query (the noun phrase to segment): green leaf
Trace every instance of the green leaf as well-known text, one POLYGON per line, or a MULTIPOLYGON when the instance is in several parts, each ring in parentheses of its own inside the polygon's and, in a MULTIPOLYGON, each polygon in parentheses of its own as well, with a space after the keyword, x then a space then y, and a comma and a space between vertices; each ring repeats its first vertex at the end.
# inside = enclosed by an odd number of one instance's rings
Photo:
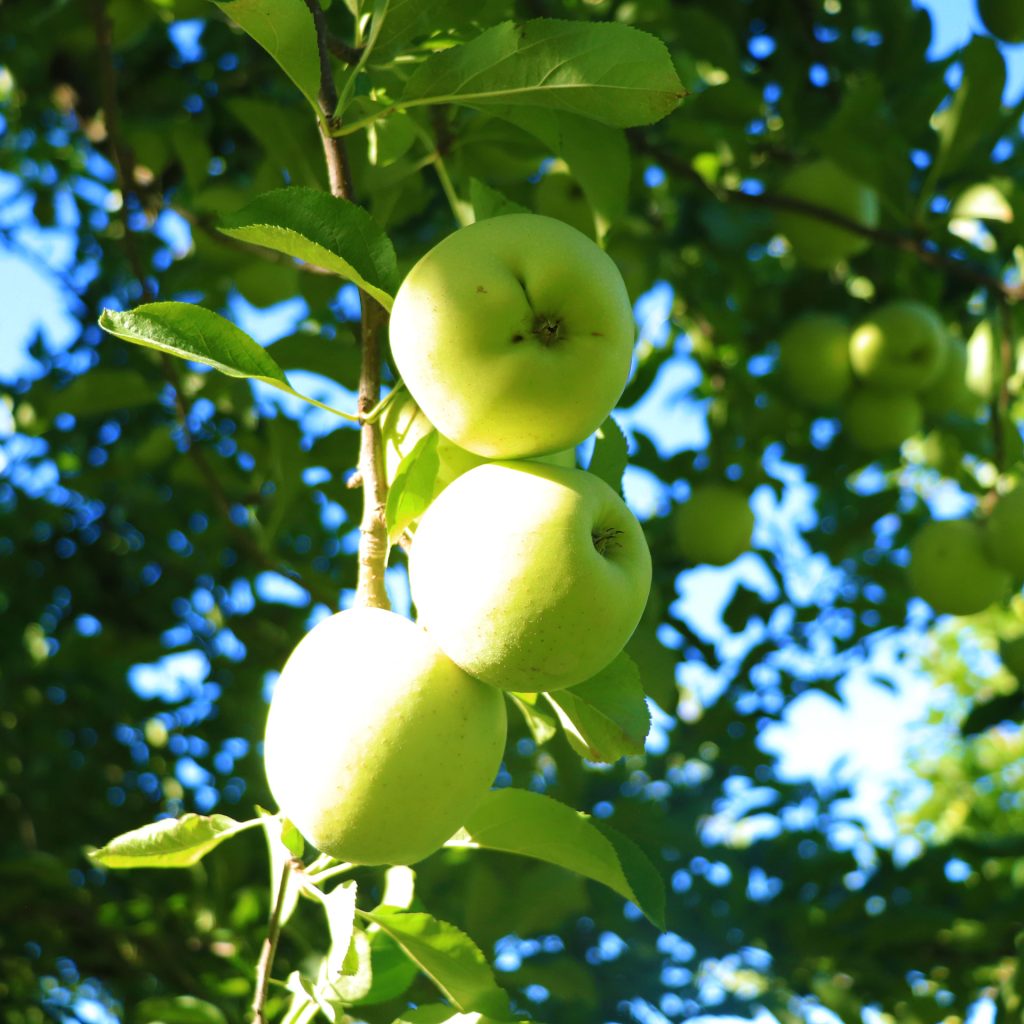
POLYGON ((600 828, 587 816, 549 797, 523 790, 507 788, 489 792, 471 815, 466 824, 446 845, 495 850, 528 856, 561 866, 605 885, 622 896, 633 901, 656 926, 663 927, 665 907, 664 889, 659 876, 644 854, 620 833, 602 824, 600 828), (619 846, 630 854, 625 861, 619 856, 619 846))
POLYGON ((336 946, 332 945, 331 953, 322 961, 314 993, 314 997, 321 1009, 330 1020, 343 1019, 345 1014, 339 1012, 346 1006, 362 1000, 371 992, 373 985, 372 952, 369 938, 364 931, 356 930, 351 935, 348 953, 340 962, 336 962, 336 946))
POLYGON ((596 432, 596 441, 587 471, 598 476, 611 486, 617 493, 622 494, 622 478, 628 462, 628 445, 624 434, 614 418, 610 415, 596 432))
POLYGON ((341 327, 335 337, 329 338, 320 334, 301 331, 272 343, 265 349, 283 370, 302 370, 320 375, 355 390, 358 380, 360 351, 352 332, 341 327))
POLYGON ((372 913, 359 911, 360 916, 376 924, 402 948, 405 952, 431 979, 456 1008, 464 1012, 475 1011, 506 1020, 509 1013, 508 996, 496 982, 484 955, 468 936, 452 925, 436 919, 429 914, 408 912, 380 906, 372 913))
POLYGON ((469 199, 477 221, 511 213, 517 213, 530 212, 527 208, 507 198, 504 194, 474 177, 470 179, 469 192, 469 199))
POLYGON ((436 496, 440 462, 438 451, 439 435, 436 430, 432 430, 418 441, 411 451, 402 459, 387 495, 385 516, 389 539, 393 544, 411 523, 420 517, 436 496))
POLYGON ((178 357, 208 365, 229 376, 260 380, 286 390, 291 390, 284 373, 274 360, 255 340, 222 316, 201 306, 179 302, 155 302, 122 312, 104 309, 98 325, 116 337, 178 357))
POLYGON ((373 1005, 389 1001, 396 998, 407 990, 418 975, 418 967, 405 953, 399 945, 384 932, 372 925, 373 930, 370 936, 370 949, 372 982, 369 991, 359 999, 353 998, 351 1002, 358 1005, 373 1005))
POLYGON ((625 214, 628 204, 631 158, 625 134, 621 129, 604 126, 586 118, 562 111, 539 108, 512 108, 499 111, 500 116, 536 137, 567 164, 574 178, 579 182, 588 203, 597 216, 600 237, 625 214))
POLYGON ((995 42, 990 38, 974 37, 961 54, 962 78, 950 104, 933 115, 932 124, 939 136, 938 152, 930 179, 939 180, 944 173, 948 174, 962 168, 971 157, 975 147, 997 129, 1000 120, 1002 99, 1006 78, 1005 62, 995 42))
POLYGON ((297 118, 292 107, 251 96, 232 96, 223 103, 228 111, 235 116, 255 140, 259 142, 273 165, 287 172, 291 183, 325 188, 326 182, 322 167, 323 162, 320 154, 315 124, 311 119, 297 118))
POLYGON ((326 976, 330 978, 345 971, 345 963, 353 940, 357 889, 355 881, 348 881, 337 886, 328 893, 321 893, 317 897, 323 906, 326 914, 331 938, 331 949, 325 961, 326 976))
POLYGON ((1012 223, 1014 219, 1014 211, 1006 196, 996 185, 989 183, 979 183, 964 190, 954 202, 950 211, 951 218, 968 218, 995 221, 1005 223, 1012 223))
POLYGON ((320 67, 315 27, 310 10, 302 0, 215 0, 219 8, 233 21, 270 54, 315 109, 319 111, 320 67))
POLYGON ((507 22, 494 26, 465 44, 446 50, 429 59, 409 78, 400 104, 404 106, 449 103, 483 106, 491 104, 538 106, 575 113, 610 126, 627 127, 654 123, 670 113, 682 99, 683 90, 666 47, 657 37, 623 24, 536 19, 519 24, 507 22))
POLYGON ((114 869, 139 868, 168 868, 187 867, 196 863, 223 841, 244 830, 260 824, 260 818, 240 823, 225 815, 219 814, 208 816, 189 813, 177 819, 163 819, 120 835, 99 849, 87 851, 88 856, 95 864, 114 869))
POLYGON ((542 745, 550 740, 557 732, 557 724, 554 718, 539 707, 538 700, 541 694, 537 693, 518 693, 509 691, 507 695, 523 716, 534 740, 537 745, 542 745))
POLYGON ((267 192, 223 221, 219 229, 225 235, 275 250, 334 273, 354 283, 390 310, 398 281, 397 260, 391 240, 367 212, 359 206, 316 189, 296 186, 267 192))
POLYGON ((253 339, 229 320, 210 310, 188 303, 168 301, 145 304, 129 311, 104 310, 99 319, 99 325, 115 337, 174 356, 208 365, 229 376, 261 381, 351 421, 356 417, 334 409, 294 390, 288 382, 283 371, 271 355, 253 339))
POLYGON ((159 392, 159 384, 149 380, 137 371, 96 368, 73 380, 69 386, 53 393, 46 403, 46 410, 51 416, 62 411, 78 417, 102 416, 124 409, 133 408, 156 402, 159 392))
POLYGON ((171 997, 153 997, 142 1000, 135 1005, 132 1018, 143 1024, 227 1024, 226 1018, 221 1010, 213 1004, 189 995, 182 995, 171 997))
POLYGON ((643 754, 645 738, 650 728, 650 716, 638 667, 627 654, 621 653, 612 663, 594 677, 578 685, 547 694, 547 698, 557 713, 570 744, 580 755, 594 761, 611 763, 628 754, 643 754))

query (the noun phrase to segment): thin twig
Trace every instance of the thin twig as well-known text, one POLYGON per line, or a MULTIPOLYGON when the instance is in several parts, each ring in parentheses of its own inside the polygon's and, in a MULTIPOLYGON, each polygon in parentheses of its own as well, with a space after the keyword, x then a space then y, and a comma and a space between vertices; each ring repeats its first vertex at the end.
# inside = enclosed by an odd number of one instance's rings
POLYGON ((255 1024, 266 1024, 267 1019, 264 1012, 269 986, 271 971, 281 931, 281 919, 289 885, 291 873, 301 862, 294 859, 290 859, 284 864, 276 901, 273 907, 268 925, 267 935, 264 939, 256 969, 255 993, 251 1007, 255 1024))
POLYGON ((330 54, 345 63, 350 65, 354 65, 358 63, 363 53, 363 48, 354 46, 339 38, 329 33, 326 40, 330 54))
MULTIPOLYGON (((380 402, 381 358, 380 330, 386 321, 386 312, 369 294, 361 292, 361 363, 357 411, 364 418, 361 430, 358 470, 363 486, 363 514, 361 519, 358 558, 358 575, 355 599, 356 606, 390 608, 385 585, 385 571, 389 550, 385 513, 387 492, 380 427, 375 418, 368 418, 380 402)), ((320 129, 331 192, 339 198, 355 201, 344 142, 335 133, 341 127, 335 115, 337 95, 331 74, 329 54, 329 35, 324 15, 317 0, 306 0, 316 28, 320 66, 320 129)))

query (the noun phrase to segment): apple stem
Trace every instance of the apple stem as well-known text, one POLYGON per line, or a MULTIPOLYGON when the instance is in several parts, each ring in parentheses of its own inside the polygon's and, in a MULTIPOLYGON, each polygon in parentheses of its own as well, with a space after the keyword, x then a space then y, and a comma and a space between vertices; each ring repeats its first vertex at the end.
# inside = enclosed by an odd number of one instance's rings
MULTIPOLYGON (((358 574, 355 599, 355 606, 390 609, 385 583, 385 568, 390 553, 385 514, 387 491, 380 428, 375 415, 380 399, 381 367, 380 330, 387 318, 385 310, 368 294, 361 291, 361 361, 358 398, 361 430, 358 472, 363 488, 363 507, 358 554, 358 574)), ((341 118, 336 112, 338 101, 330 63, 330 40, 325 17, 318 0, 305 0, 315 25, 320 68, 319 125, 331 194, 351 202, 355 202, 351 175, 343 140, 337 133, 341 118)))

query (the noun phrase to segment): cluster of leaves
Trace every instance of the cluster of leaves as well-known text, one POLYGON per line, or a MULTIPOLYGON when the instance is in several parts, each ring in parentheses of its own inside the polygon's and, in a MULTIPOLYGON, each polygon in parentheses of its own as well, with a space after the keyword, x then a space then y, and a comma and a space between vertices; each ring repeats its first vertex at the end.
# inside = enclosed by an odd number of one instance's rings
MULTIPOLYGON (((1020 110, 1001 108, 1004 63, 992 41, 978 38, 946 62, 928 62, 929 18, 908 2, 554 0, 326 5, 347 151, 361 209, 331 205, 316 126, 322 88, 309 8, 300 1, 99 0, 18 5, 0 32, 0 171, 17 176, 22 223, 0 223, 3 243, 33 253, 47 230, 70 244, 62 288, 75 338, 59 355, 37 338, 33 372, 4 386, 9 419, 0 492, 0 730, 1 876, 0 1005, 10 1021, 70 1019, 86 994, 116 1001, 136 1020, 240 1020, 249 1002, 268 916, 288 903, 270 1011, 301 1021, 343 1002, 368 1021, 432 1020, 439 989, 453 1010, 524 1016, 570 1022, 766 1008, 787 1023, 818 1003, 852 1023, 871 1005, 913 1024, 960 1012, 983 991, 1015 1011, 1020 851, 1001 816, 974 801, 983 776, 1002 810, 1014 788, 1012 742, 991 731, 1020 707, 992 716, 927 769, 932 799, 913 812, 921 848, 909 858, 877 846, 843 810, 844 790, 787 782, 759 737, 808 691, 835 696, 851 668, 896 672, 924 618, 907 625, 904 545, 951 476, 966 502, 982 497, 1006 462, 994 425, 935 418, 943 462, 926 443, 868 467, 830 422, 790 406, 772 376, 778 333, 799 312, 822 307, 856 320, 869 304, 902 295, 925 299, 967 335, 1014 296, 1001 287, 1021 239, 1020 110), (281 395, 295 370, 332 407, 351 400, 360 367, 351 295, 326 268, 386 302, 407 266, 461 221, 543 203, 537 175, 553 158, 575 186, 572 211, 617 260, 635 297, 670 293, 665 328, 645 326, 623 406, 635 475, 654 496, 643 515, 655 562, 655 593, 629 652, 663 716, 645 758, 618 716, 521 704, 496 800, 527 789, 593 813, 587 835, 611 816, 670 880, 662 935, 636 909, 652 909, 621 848, 585 868, 586 838, 561 855, 542 854, 543 822, 504 837, 475 827, 409 874, 355 869, 331 889, 315 861, 280 886, 295 840, 264 818, 276 887, 266 887, 266 854, 250 834, 197 858, 240 826, 225 816, 269 801, 258 758, 266 684, 311 619, 353 587, 360 493, 344 485, 357 456, 357 430, 281 395), (773 190, 797 161, 826 155, 881 192, 885 216, 869 250, 829 273, 799 268, 774 230, 773 190), (674 550, 669 517, 688 484, 724 476, 758 488, 759 539, 710 626, 694 572, 674 550), (672 91, 630 110, 599 90, 551 90, 559 76, 649 76, 654 53, 593 42, 637 27, 665 44, 691 98, 668 119, 672 91), (160 847, 167 825, 89 861, 82 850, 157 816, 216 810, 226 817, 186 818, 174 840, 187 871, 110 874, 99 862, 160 847), (264 349, 229 321, 299 296, 298 325, 264 349), (156 296, 147 313, 107 313, 103 325, 152 347, 146 352, 104 335, 96 324, 103 308, 130 309, 156 296), (672 409, 679 431, 655 430, 648 409, 672 409), (151 346, 194 360, 182 370, 151 346)), ((937 678, 956 678, 968 708, 1017 689, 1004 673, 949 671, 968 643, 961 635, 936 661, 937 678)), ((1014 609, 975 623, 980 638, 1019 631, 1014 609)), ((614 471, 619 455, 611 439, 595 455, 614 471)), ((1012 389, 997 414, 1019 418, 1012 389)))

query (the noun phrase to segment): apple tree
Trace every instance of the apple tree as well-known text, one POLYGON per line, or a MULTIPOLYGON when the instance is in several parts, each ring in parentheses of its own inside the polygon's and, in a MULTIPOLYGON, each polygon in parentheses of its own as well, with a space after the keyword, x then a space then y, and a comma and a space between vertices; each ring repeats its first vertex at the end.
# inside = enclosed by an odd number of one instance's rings
POLYGON ((933 59, 930 15, 909 0, 47 0, 4 6, 0 43, 0 241, 17 273, 33 268, 33 298, 10 276, 0 331, 44 324, 5 383, 0 498, 0 875, 0 1009, 7 1020, 460 1022, 682 1020, 719 1012, 796 1024, 824 1010, 843 1020, 960 1021, 980 998, 994 1001, 1000 1021, 1021 1014, 1024 856, 1019 788, 1024 692, 1021 273, 1021 101, 1007 105, 1005 47, 1024 37, 1016 0, 980 2, 980 31, 947 58, 933 59), (821 743, 789 725, 811 701, 841 701, 869 682, 899 690, 915 682, 931 727, 872 814, 850 776, 803 777, 788 768, 786 744, 821 743), (631 546, 630 583, 608 592, 566 560, 571 525, 554 529, 547 494, 568 480, 590 558, 631 546), (576 313, 626 340, 615 358, 556 364, 576 313), (507 322, 501 287, 532 310, 522 334, 507 322), (447 346, 466 329, 478 348, 427 359, 434 334, 447 346), (435 274, 429 261, 474 237, 488 240, 435 274), (269 701, 311 684, 282 711, 263 751, 269 701), (334 845, 344 817, 370 846, 334 845), (503 376, 510 351, 544 359, 503 376), (547 634, 525 612, 558 607, 547 634), (473 360, 499 330, 504 353, 473 360), (417 672, 391 668, 415 649, 417 672))

